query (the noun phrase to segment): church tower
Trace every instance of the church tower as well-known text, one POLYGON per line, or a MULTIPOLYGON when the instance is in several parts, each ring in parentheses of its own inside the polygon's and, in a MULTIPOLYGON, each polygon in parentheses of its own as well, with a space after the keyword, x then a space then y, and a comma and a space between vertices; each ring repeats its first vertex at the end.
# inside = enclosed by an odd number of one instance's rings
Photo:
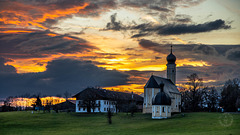
POLYGON ((167 63, 168 61, 167 66, 167 78, 171 80, 175 85, 176 83, 176 63, 175 65, 176 58, 174 54, 173 56, 172 49, 172 45, 171 48, 171 52, 167 57, 167 63))

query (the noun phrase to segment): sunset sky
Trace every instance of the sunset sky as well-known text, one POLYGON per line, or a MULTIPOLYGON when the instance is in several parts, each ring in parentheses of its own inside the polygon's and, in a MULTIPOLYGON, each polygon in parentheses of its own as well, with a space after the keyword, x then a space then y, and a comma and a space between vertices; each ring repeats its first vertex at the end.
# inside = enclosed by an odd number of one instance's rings
POLYGON ((146 82, 152 74, 166 78, 166 57, 170 52, 170 46, 173 45, 173 52, 177 59, 177 85, 185 83, 187 76, 193 73, 197 73, 203 80, 205 86, 212 86, 221 87, 227 79, 240 78, 240 0, 84 0, 0 0, 0 97, 22 95, 26 93, 35 94, 39 93, 49 95, 63 94, 66 90, 74 94, 87 87, 93 87, 98 86, 104 88, 141 93, 146 82))

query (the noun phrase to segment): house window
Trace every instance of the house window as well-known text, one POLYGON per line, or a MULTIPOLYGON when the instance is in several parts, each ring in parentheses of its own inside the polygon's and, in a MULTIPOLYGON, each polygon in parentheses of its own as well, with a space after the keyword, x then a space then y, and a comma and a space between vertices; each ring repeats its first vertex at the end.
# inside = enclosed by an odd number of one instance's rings
POLYGON ((98 111, 100 111, 100 107, 99 106, 98 111))
POLYGON ((106 108, 104 108, 104 111, 106 111, 106 108))
POLYGON ((163 112, 165 112, 164 108, 165 109, 163 106, 162 111, 163 112))
POLYGON ((79 108, 79 112, 81 110, 80 106, 79 108))
POLYGON ((106 104, 106 101, 104 101, 104 104, 106 104))
POLYGON ((98 105, 100 105, 100 101, 98 101, 98 105))
POLYGON ((170 107, 168 107, 168 113, 170 113, 170 107))
POLYGON ((85 107, 83 107, 83 111, 85 111, 85 107))

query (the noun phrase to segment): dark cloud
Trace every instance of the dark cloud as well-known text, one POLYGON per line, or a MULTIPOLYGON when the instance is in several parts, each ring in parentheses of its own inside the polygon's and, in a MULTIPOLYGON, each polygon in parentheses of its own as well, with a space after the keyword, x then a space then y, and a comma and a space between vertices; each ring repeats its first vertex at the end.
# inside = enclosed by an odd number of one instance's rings
POLYGON ((204 85, 211 86, 221 87, 228 79, 239 78, 240 70, 240 69, 239 65, 235 64, 236 65, 216 65, 199 67, 189 66, 177 67, 177 80, 180 82, 185 82, 186 77, 191 74, 193 73, 197 73, 202 79, 203 77, 203 81, 211 80, 213 81, 205 82, 204 85))
POLYGON ((139 41, 139 45, 144 48, 148 49, 153 50, 158 47, 162 46, 162 45, 151 41, 151 40, 142 39, 140 40, 139 41))
POLYGON ((90 45, 86 40, 79 38, 74 37, 67 35, 61 35, 49 32, 50 31, 35 31, 37 32, 26 33, 22 33, 0 34, 0 55, 4 56, 15 57, 43 57, 43 54, 47 54, 66 53, 73 53, 78 52, 89 51, 93 49, 97 49, 97 48, 90 45))
POLYGON ((12 61, 5 58, 1 57, 0 58, 0 74, 9 73, 16 73, 16 70, 13 66, 9 65, 5 65, 3 64, 7 62, 8 61, 12 61))
MULTIPOLYGON (((139 30, 139 33, 148 33, 148 35, 150 35, 154 33, 161 35, 176 35, 185 34, 196 33, 209 32, 215 30, 226 29, 230 29, 231 27, 230 25, 226 25, 224 21, 220 19, 211 22, 207 22, 202 24, 196 24, 198 25, 192 24, 171 24, 161 25, 143 24, 139 25, 132 28, 132 29, 137 30, 139 30)), ((135 37, 135 34, 134 36, 131 37, 135 37)), ((139 37, 141 36, 136 36, 139 37)), ((144 34, 143 36, 145 36, 144 34)))
POLYGON ((185 34, 194 33, 209 32, 214 30, 225 29, 229 29, 232 27, 228 25, 226 25, 224 20, 219 19, 211 22, 207 22, 203 24, 194 25, 180 24, 174 25, 170 24, 163 26, 157 27, 157 33, 161 35, 174 35, 185 34))
POLYGON ((195 53, 200 53, 206 55, 218 55, 218 53, 215 48, 214 46, 204 45, 198 45, 194 47, 193 50, 195 53))
POLYGON ((119 20, 117 23, 116 18, 117 13, 114 14, 110 16, 111 22, 107 23, 106 28, 102 30, 112 30, 116 31, 125 30, 127 29, 126 26, 124 26, 119 20))
POLYGON ((232 49, 228 51, 226 55, 228 55, 226 57, 230 60, 239 62, 240 65, 240 47, 238 47, 233 49, 232 49))
POLYGON ((103 68, 100 68, 94 65, 89 61, 80 61, 68 59, 60 59, 49 62, 47 66, 47 71, 38 73, 33 73, 17 74, 12 66, 4 66, 3 59, 0 59, 0 71, 7 71, 5 72, 0 72, 0 93, 1 97, 12 95, 13 96, 22 94, 27 93, 39 93, 50 95, 54 95, 63 93, 67 90, 72 93, 76 93, 86 87, 91 86, 99 86, 103 87, 120 85, 127 84, 128 79, 129 75, 123 73, 115 70, 107 70, 103 68))
POLYGON ((155 75, 163 77, 166 77, 166 72, 164 71, 143 71, 132 70, 128 71, 125 71, 125 73, 129 74, 131 76, 130 79, 129 83, 138 84, 146 84, 151 75, 155 75))
POLYGON ((148 8, 155 10, 163 12, 169 12, 172 11, 166 8, 162 7, 161 7, 154 5, 152 5, 148 8))
POLYGON ((174 21, 180 23, 191 23, 192 22, 191 17, 191 16, 183 14, 177 14, 173 20, 174 21))
POLYGON ((206 61, 210 63, 225 62, 229 63, 229 59, 237 61, 238 57, 238 53, 240 49, 239 50, 239 45, 209 45, 199 44, 201 45, 195 44, 184 45, 180 44, 164 44, 154 42, 150 40, 145 39, 141 39, 140 41, 139 39, 139 46, 145 49, 151 50, 157 52, 164 54, 169 54, 171 45, 173 46, 173 51, 179 59, 183 59, 188 58, 193 60, 202 61, 200 60, 206 61))
POLYGON ((136 38, 143 37, 149 35, 149 33, 138 33, 140 34, 136 34, 132 36, 130 37, 132 38, 136 38))
POLYGON ((205 0, 121 0, 121 5, 124 6, 136 8, 141 8, 152 9, 158 11, 168 12, 172 10, 175 10, 176 7, 188 7, 195 6, 203 2, 205 0))
POLYGON ((116 15, 118 14, 114 13, 116 14, 111 15, 111 22, 107 23, 106 28, 102 29, 105 30, 122 31, 131 30, 132 32, 133 33, 138 33, 133 35, 132 38, 137 38, 154 34, 163 35, 176 35, 185 34, 198 33, 209 32, 215 30, 225 29, 229 29, 232 27, 231 26, 226 24, 224 20, 219 19, 211 22, 207 22, 202 24, 183 24, 191 21, 190 17, 186 17, 185 15, 180 15, 179 17, 175 18, 178 23, 174 24, 158 25, 152 23, 134 24, 123 25, 121 21, 116 22, 116 15), (180 21, 181 23, 178 22, 180 21))

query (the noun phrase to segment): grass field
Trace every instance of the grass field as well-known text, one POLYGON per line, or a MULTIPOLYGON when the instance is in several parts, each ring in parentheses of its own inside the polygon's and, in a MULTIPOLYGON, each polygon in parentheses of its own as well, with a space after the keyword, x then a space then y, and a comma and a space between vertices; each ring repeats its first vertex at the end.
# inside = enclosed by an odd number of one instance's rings
POLYGON ((184 113, 184 117, 180 114, 176 115, 170 119, 160 120, 152 120, 151 115, 138 113, 133 117, 124 113, 120 113, 112 117, 113 124, 109 125, 107 122, 106 114, 88 114, 66 113, 36 113, 32 114, 31 112, 0 112, 0 135, 13 135, 17 134, 28 135, 34 135, 38 134, 45 135, 72 135, 76 134, 81 135, 106 135, 110 134, 115 135, 149 135, 164 134, 171 135, 180 134, 184 135, 191 134, 199 134, 204 135, 208 134, 215 135, 235 135, 240 134, 240 114, 231 114, 225 115, 222 113, 184 113))

